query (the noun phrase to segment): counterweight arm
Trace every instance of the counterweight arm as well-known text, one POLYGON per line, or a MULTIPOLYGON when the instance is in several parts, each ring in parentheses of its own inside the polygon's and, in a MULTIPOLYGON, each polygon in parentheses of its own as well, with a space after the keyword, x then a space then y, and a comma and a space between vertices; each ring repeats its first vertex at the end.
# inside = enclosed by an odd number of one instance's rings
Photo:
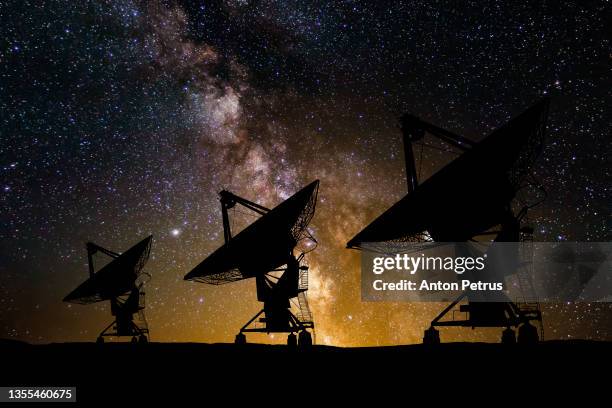
POLYGON ((422 120, 415 116, 408 114, 404 114, 401 119, 401 127, 403 135, 403 140, 406 170, 408 193, 412 193, 418 185, 418 178, 412 144, 422 139, 426 132, 453 146, 465 151, 473 147, 475 142, 429 123, 422 120))
POLYGON ((263 215, 270 211, 268 208, 238 196, 226 190, 222 190, 219 194, 222 207, 222 217, 225 243, 228 243, 232 237, 229 219, 228 209, 233 208, 236 204, 240 204, 246 208, 260 215, 263 215))
POLYGON ((120 254, 107 249, 95 244, 91 242, 86 242, 86 246, 88 254, 88 258, 89 270, 90 276, 93 276, 95 271, 93 257, 94 254, 99 251, 112 258, 117 258, 120 254))

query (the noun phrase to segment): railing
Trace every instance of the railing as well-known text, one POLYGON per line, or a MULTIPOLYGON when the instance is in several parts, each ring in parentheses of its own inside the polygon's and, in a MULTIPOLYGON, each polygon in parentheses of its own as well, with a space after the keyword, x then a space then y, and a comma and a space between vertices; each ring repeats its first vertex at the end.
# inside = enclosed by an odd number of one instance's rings
POLYGON ((539 323, 540 338, 541 342, 544 338, 544 327, 542 321, 542 316, 541 307, 532 281, 533 273, 533 235, 530 233, 521 233, 521 242, 526 244, 521 246, 521 253, 520 260, 526 261, 521 271, 518 272, 517 277, 523 298, 515 302, 522 314, 531 317, 539 323))
POLYGON ((302 291, 306 291, 308 288, 308 269, 306 266, 305 269, 300 269, 299 281, 298 286, 298 290, 302 291))
POLYGON ((298 295, 298 302, 300 311, 296 316, 300 322, 312 322, 313 320, 312 316, 306 296, 305 292, 300 292, 298 295))

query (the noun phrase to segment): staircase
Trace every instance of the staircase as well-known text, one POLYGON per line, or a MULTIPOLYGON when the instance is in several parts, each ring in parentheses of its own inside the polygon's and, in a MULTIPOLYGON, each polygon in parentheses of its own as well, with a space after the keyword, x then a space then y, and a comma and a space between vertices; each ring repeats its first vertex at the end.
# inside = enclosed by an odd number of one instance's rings
POLYGON ((544 329, 542 319, 541 307, 536 295, 532 280, 533 274, 533 235, 530 233, 521 233, 521 242, 526 244, 520 246, 520 255, 519 259, 524 263, 517 275, 520 289, 523 297, 522 300, 515 302, 522 315, 539 323, 540 337, 540 341, 544 340, 544 329))
POLYGON ((299 275, 298 290, 299 292, 303 292, 307 290, 308 288, 308 267, 306 266, 301 266, 300 269, 299 275))
POLYGON ((298 295, 298 302, 300 311, 297 316, 299 320, 303 323, 308 322, 313 322, 312 314, 309 308, 308 302, 306 297, 305 292, 300 292, 298 295))
POLYGON ((523 303, 537 303, 537 299, 535 295, 535 291, 532 280, 533 272, 533 234, 523 233, 521 235, 521 243, 524 244, 519 246, 519 260, 523 263, 517 275, 520 290, 523 297, 523 303))
POLYGON ((149 333, 148 327, 148 323, 146 319, 144 311, 146 303, 145 302, 145 291, 140 291, 139 296, 138 303, 138 311, 133 317, 133 321, 136 326, 140 328, 143 333, 149 333))
POLYGON ((313 322, 312 314, 310 310, 306 295, 306 292, 308 288, 308 266, 301 266, 300 271, 298 287, 298 294, 297 298, 298 300, 299 312, 297 315, 298 320, 303 323, 306 322, 313 322))

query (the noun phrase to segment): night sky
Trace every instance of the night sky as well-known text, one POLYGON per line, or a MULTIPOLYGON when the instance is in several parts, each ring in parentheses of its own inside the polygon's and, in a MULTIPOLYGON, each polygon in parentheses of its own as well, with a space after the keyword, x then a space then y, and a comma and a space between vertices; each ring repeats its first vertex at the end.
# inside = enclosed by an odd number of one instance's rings
MULTIPOLYGON (((147 312, 152 341, 228 342, 259 307, 253 279, 218 287, 183 281, 183 276, 224 241, 217 192, 224 188, 271 208, 316 178, 321 180, 318 207, 311 226, 320 246, 309 255, 311 273, 309 297, 317 328, 317 342, 345 346, 420 342, 424 330, 443 305, 360 302, 359 252, 343 249, 352 236, 407 192, 398 117, 405 111, 477 141, 543 96, 553 97, 546 146, 534 172, 547 189, 547 200, 529 214, 538 241, 609 241, 611 228, 610 45, 605 26, 609 21, 607 2, 400 2, 210 1, 192 3, 140 1, 0 1, 0 336, 35 342, 94 340, 111 318, 107 303, 87 306, 62 303, 61 299, 87 277, 86 240, 121 252, 149 234, 155 235, 147 270, 153 276, 147 287, 147 312)), ((569 305, 545 307, 546 338, 612 338, 612 310, 608 304, 569 305)), ((422 180, 457 156, 432 138, 433 147, 416 152, 422 180)), ((498 340, 501 330, 443 329, 442 340, 498 340)), ((254 219, 237 211, 235 230, 254 219)), ((285 341, 284 336, 252 338, 258 341, 285 341)), ((462 197, 448 197, 448 206, 462 197)))

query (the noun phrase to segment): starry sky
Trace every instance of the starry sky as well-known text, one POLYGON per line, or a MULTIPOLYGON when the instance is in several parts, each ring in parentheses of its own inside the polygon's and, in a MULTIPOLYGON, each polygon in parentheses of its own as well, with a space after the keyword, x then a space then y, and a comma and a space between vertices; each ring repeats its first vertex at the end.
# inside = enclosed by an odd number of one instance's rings
MULTIPOLYGON (((309 297, 317 327, 317 342, 342 346, 377 345, 420 342, 424 330, 443 305, 360 302, 359 252, 343 249, 352 236, 407 192, 398 117, 405 111, 477 141, 543 96, 553 97, 546 146, 533 171, 548 190, 547 201, 529 213, 537 241, 608 241, 611 234, 611 144, 609 131, 610 45, 605 26, 610 14, 607 2, 487 1, 460 2, 263 1, 0 1, 0 336, 36 342, 93 340, 110 320, 108 304, 84 306, 61 303, 62 298, 88 276, 85 241, 91 241, 115 251, 123 251, 147 235, 154 235, 147 290, 147 313, 152 341, 228 342, 259 307, 252 280, 217 287, 183 281, 183 276, 224 241, 217 193, 223 188, 272 208, 315 178, 321 180, 317 210, 310 227, 320 246, 308 256, 311 269, 309 297)), ((612 309, 608 304, 546 305, 546 338, 612 338, 612 309)), ((421 180, 428 177, 457 155, 432 139, 429 147, 416 152, 421 180)), ((499 330, 443 330, 441 340, 498 340, 499 330)), ((254 220, 238 210, 233 215, 236 231, 254 220)), ((284 336, 252 338, 256 341, 285 341, 284 336)))

